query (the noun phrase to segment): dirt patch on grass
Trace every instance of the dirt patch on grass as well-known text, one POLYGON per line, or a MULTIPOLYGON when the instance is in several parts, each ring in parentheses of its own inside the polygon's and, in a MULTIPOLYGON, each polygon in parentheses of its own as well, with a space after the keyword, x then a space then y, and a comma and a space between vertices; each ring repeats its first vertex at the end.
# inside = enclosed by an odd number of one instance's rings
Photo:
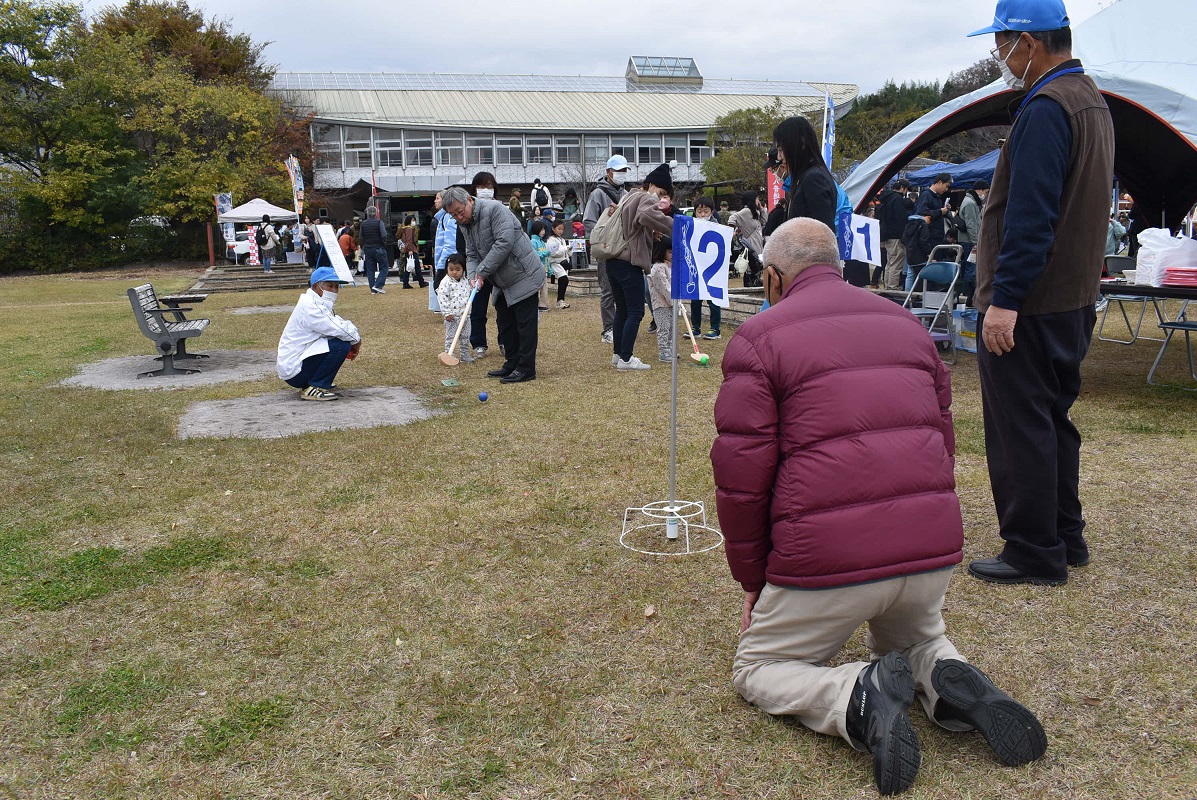
POLYGON ((62 385, 114 390, 129 390, 182 389, 234 381, 256 380, 276 374, 276 353, 272 351, 254 350, 211 350, 206 352, 209 358, 175 361, 176 368, 201 370, 197 374, 161 376, 138 378, 138 374, 160 368, 162 364, 151 356, 136 356, 108 359, 83 366, 78 374, 63 381, 62 385))
POLYGON ((296 390, 281 391, 262 396, 195 403, 187 410, 179 424, 178 437, 184 439, 207 437, 218 438, 238 437, 272 439, 320 431, 402 425, 432 417, 439 413, 427 407, 410 390, 394 387, 375 387, 340 391, 341 399, 333 402, 312 402, 300 400, 296 390))

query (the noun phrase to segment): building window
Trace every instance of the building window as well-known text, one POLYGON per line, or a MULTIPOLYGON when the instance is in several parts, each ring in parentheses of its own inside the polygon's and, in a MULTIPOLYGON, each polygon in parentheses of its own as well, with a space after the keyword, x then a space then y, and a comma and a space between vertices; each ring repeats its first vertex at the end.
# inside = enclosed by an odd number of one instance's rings
POLYGON ((558 164, 576 164, 581 163, 581 141, 580 137, 556 137, 556 160, 558 164))
POLYGON ((604 163, 609 159, 609 140, 606 136, 598 137, 587 136, 585 139, 585 160, 587 164, 604 163))
POLYGON ((425 131, 405 131, 404 135, 405 145, 405 160, 408 167, 433 166, 433 137, 431 132, 425 131))
POLYGON ((660 136, 640 136, 638 139, 638 162, 642 164, 657 164, 661 163, 662 147, 660 136))
POLYGON ((466 135, 466 155, 467 161, 470 165, 491 166, 495 164, 494 136, 490 135, 472 135, 466 135))
POLYGON ((629 163, 636 163, 636 138, 630 136, 626 137, 614 136, 611 139, 611 155, 621 155, 626 158, 629 163))
POLYGON ((548 136, 526 136, 527 156, 527 163, 532 164, 552 164, 552 138, 548 136))
POLYGON ((666 135, 664 138, 664 156, 663 161, 667 162, 675 160, 680 164, 687 164, 688 137, 685 135, 676 136, 666 135))
POLYGON ((436 160, 437 166, 463 166, 463 134, 446 134, 436 133, 437 147, 436 160))
POLYGON ((524 161, 523 154, 523 137, 497 136, 496 141, 497 161, 498 165, 523 165, 524 161))
POLYGON ((375 129, 375 144, 376 162, 379 167, 403 167, 403 155, 402 132, 397 130, 375 129))
POLYGON ((707 146, 707 140, 703 137, 690 136, 690 164, 701 164, 711 157, 712 153, 711 148, 707 146))
POLYGON ((372 151, 372 131, 368 128, 344 126, 345 168, 373 168, 372 151))
POLYGON ((311 127, 311 132, 314 149, 314 168, 319 169, 342 169, 342 157, 341 130, 340 126, 315 123, 311 127))

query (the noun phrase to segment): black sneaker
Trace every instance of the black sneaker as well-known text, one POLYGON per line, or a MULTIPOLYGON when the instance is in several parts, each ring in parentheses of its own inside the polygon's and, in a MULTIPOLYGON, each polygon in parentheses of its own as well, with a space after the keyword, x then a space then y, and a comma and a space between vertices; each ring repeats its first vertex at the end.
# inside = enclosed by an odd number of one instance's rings
POLYGON ((873 755, 875 783, 880 794, 891 795, 903 792, 913 784, 921 762, 920 743, 912 726, 908 711, 915 698, 915 681, 909 664, 900 652, 891 652, 862 670, 854 687, 846 716, 846 726, 849 736, 873 755))
POLYGON ((1000 762, 1008 766, 1019 766, 1041 758, 1045 753, 1047 744, 1045 732, 1033 713, 996 687, 983 672, 970 664, 956 659, 945 659, 937 662, 932 672, 932 685, 940 697, 935 709, 936 719, 961 721, 975 728, 983 737, 1000 762))

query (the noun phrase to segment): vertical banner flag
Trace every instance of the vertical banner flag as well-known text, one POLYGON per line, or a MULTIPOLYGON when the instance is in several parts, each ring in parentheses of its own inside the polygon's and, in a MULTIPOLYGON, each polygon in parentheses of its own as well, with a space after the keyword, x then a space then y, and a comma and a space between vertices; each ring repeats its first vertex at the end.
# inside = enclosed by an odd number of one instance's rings
POLYGON ((284 163, 291 181, 293 190, 293 200, 296 214, 302 222, 304 202, 304 185, 302 171, 297 158, 292 155, 287 158, 284 163))
MULTIPOLYGON (((233 205, 231 193, 219 193, 215 195, 215 204, 218 217, 222 214, 226 213, 232 209, 233 205)), ((235 242, 235 227, 233 223, 221 223, 222 236, 226 243, 231 243, 235 242)))
POLYGON ((879 220, 873 218, 852 214, 850 224, 852 239, 849 259, 868 263, 877 266, 881 266, 881 245, 879 220))
POLYGON ((767 207, 770 212, 774 210, 778 204, 784 202, 785 196, 785 190, 783 181, 779 179, 772 170, 766 170, 767 184, 767 207))
POLYGON ((832 170, 833 154, 835 143, 835 106, 830 94, 826 95, 824 114, 823 147, 823 156, 828 169, 832 170))
POLYGON ((674 219, 672 239, 671 300, 709 300, 724 308, 729 307, 728 286, 732 234, 733 228, 678 214, 674 219))

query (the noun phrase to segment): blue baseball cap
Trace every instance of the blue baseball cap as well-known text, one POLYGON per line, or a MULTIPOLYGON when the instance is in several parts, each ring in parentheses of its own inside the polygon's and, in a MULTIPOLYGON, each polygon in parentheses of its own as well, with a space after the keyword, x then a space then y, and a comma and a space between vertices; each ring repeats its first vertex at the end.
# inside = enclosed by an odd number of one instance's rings
POLYGON ((319 267, 313 271, 310 277, 309 285, 314 285, 319 282, 329 281, 330 282, 335 282, 339 284, 347 284, 349 281, 342 280, 337 274, 334 268, 328 267, 319 267))
POLYGON ((1006 31, 1015 32, 1039 32, 1057 30, 1071 26, 1063 0, 998 0, 993 22, 990 26, 970 33, 969 37, 1006 31))

